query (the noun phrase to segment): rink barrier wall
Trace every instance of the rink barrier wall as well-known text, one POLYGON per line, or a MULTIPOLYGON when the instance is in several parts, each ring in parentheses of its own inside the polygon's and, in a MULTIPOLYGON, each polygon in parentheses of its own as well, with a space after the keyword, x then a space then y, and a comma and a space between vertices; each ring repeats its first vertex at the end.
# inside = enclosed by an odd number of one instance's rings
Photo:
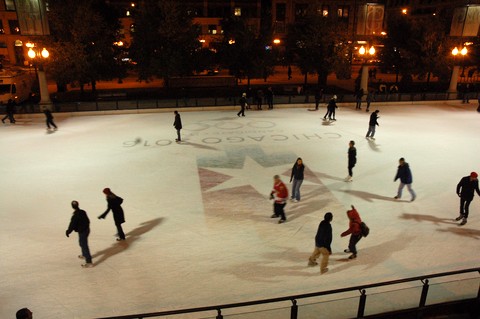
MULTIPOLYGON (((51 106, 52 110, 57 118, 65 118, 79 116, 87 116, 110 115, 164 113, 172 112, 174 109, 183 112, 216 111, 234 111, 239 110, 238 100, 234 98, 228 100, 229 105, 221 105, 214 103, 203 105, 198 101, 201 99, 191 99, 196 101, 191 105, 188 104, 184 105, 177 100, 163 101, 159 104, 160 100, 110 101, 77 102, 71 103, 57 103, 51 106)), ((433 99, 428 100, 420 99, 414 99, 414 94, 408 94, 412 99, 408 100, 392 100, 387 96, 383 96, 382 100, 378 99, 370 104, 372 109, 379 106, 412 105, 421 105, 434 102, 438 104, 450 106, 454 107, 458 105, 458 100, 450 99, 433 99)), ((281 96, 274 99, 274 108, 280 109, 291 108, 304 108, 311 109, 315 107, 315 103, 310 96, 281 96)), ((17 107, 16 119, 28 119, 43 118, 44 116, 40 109, 44 106, 38 105, 23 105, 17 107)), ((356 102, 350 101, 350 95, 339 96, 338 103, 339 107, 351 107, 355 106, 356 102)), ((326 102, 330 97, 325 95, 319 109, 326 109, 326 102)), ((213 99, 202 99, 202 103, 214 102, 213 99)), ((445 92, 440 95, 424 96, 427 97, 434 97, 445 96, 445 92)), ((256 111, 256 106, 252 102, 251 109, 256 111)), ((264 104, 262 109, 266 110, 267 106, 264 104)), ((362 106, 367 106, 364 101, 362 106)))
MULTIPOLYGON (((221 312, 227 309, 238 309, 247 307, 288 302, 291 303, 290 310, 290 319, 302 319, 298 314, 299 300, 323 296, 334 296, 349 293, 356 292, 358 299, 358 306, 356 318, 364 318, 367 299, 367 290, 382 287, 387 287, 396 286, 404 284, 421 283, 421 292, 418 307, 405 309, 401 311, 415 311, 417 318, 421 318, 424 310, 437 306, 458 303, 463 299, 449 300, 444 302, 427 305, 427 299, 431 280, 437 278, 444 278, 468 274, 473 274, 471 279, 479 280, 478 290, 471 293, 477 296, 467 300, 462 300, 470 303, 475 311, 479 311, 480 307, 480 268, 471 268, 467 269, 453 271, 413 277, 356 286, 303 294, 243 302, 210 306, 149 313, 97 318, 98 319, 138 319, 171 316, 183 314, 196 314, 208 312, 213 312, 217 315, 211 315, 207 318, 224 319, 225 315, 221 312)), ((466 280, 463 278, 456 278, 457 281, 466 280)), ((236 313, 231 316, 236 316, 241 315, 241 313, 236 313)), ((391 290, 382 292, 385 293, 391 292, 391 290)), ((381 315, 381 313, 375 314, 375 316, 381 315)), ((480 316, 480 312, 476 314, 480 316)), ((397 290, 402 289, 397 287, 397 290)), ((452 281, 445 281, 447 283, 452 281)))

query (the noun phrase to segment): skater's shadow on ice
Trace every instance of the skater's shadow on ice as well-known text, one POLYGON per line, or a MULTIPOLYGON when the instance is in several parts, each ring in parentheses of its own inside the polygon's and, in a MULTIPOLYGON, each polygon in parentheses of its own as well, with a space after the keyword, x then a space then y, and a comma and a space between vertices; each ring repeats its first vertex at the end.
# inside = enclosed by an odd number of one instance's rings
POLYGON ((164 218, 157 218, 143 223, 138 227, 132 230, 126 234, 126 240, 118 242, 103 250, 99 251, 92 255, 92 258, 99 258, 98 260, 94 260, 94 264, 97 265, 101 264, 109 258, 114 256, 124 251, 130 247, 133 243, 140 239, 142 235, 150 231, 157 226, 163 222, 164 218))
POLYGON ((296 276, 303 277, 315 275, 308 271, 306 265, 308 260, 308 253, 300 252, 295 248, 291 248, 278 252, 272 252, 262 255, 263 260, 247 262, 227 269, 220 270, 235 276, 240 279, 253 282, 274 283, 278 282, 278 277, 287 277, 296 276), (298 265, 299 262, 305 262, 305 268, 303 270, 298 265), (292 266, 279 266, 284 264, 289 262, 292 266))
POLYGON ((362 191, 350 190, 340 190, 338 191, 343 192, 359 198, 369 202, 373 202, 373 200, 379 200, 395 202, 408 202, 405 200, 397 200, 391 197, 384 196, 376 194, 374 194, 362 191))
MULTIPOLYGON (((392 263, 392 254, 397 251, 402 251, 408 248, 410 243, 415 237, 402 235, 398 238, 393 239, 371 247, 362 248, 362 241, 360 241, 358 248, 358 257, 354 260, 349 260, 347 255, 343 258, 337 259, 331 256, 330 260, 336 262, 332 266, 340 263, 341 265, 337 267, 332 267, 332 272, 340 272, 352 267, 359 266, 365 266, 365 269, 379 265, 387 262, 392 263)), ((368 239, 363 239, 366 241, 371 239, 369 236, 368 239)), ((401 267, 400 262, 396 266, 401 267)))
POLYGON ((375 151, 376 152, 381 152, 380 148, 378 147, 381 146, 377 144, 374 140, 368 139, 368 144, 371 150, 375 151))
POLYGON ((480 230, 471 229, 463 228, 457 226, 455 227, 450 227, 446 229, 437 229, 437 231, 442 232, 450 232, 456 235, 457 235, 474 239, 480 239, 480 230))
POLYGON ((319 172, 315 172, 315 175, 320 179, 328 179, 338 181, 344 181, 344 179, 339 177, 334 176, 324 173, 319 172))
POLYGON ((195 148, 200 149, 213 150, 218 151, 218 149, 214 147, 206 145, 195 143, 194 143, 187 141, 184 140, 179 144, 184 145, 191 146, 195 148))
POLYGON ((301 217, 301 216, 310 214, 314 212, 323 210, 332 200, 326 199, 322 199, 324 200, 319 200, 301 201, 297 203, 290 204, 286 212, 288 221, 291 221, 301 217))
POLYGON ((425 222, 430 222, 436 225, 443 224, 450 224, 455 225, 456 223, 451 219, 444 218, 440 218, 436 216, 430 215, 414 214, 410 214, 404 213, 400 218, 407 220, 414 220, 418 222, 427 221, 425 222))
POLYGON ((322 125, 325 126, 332 126, 335 122, 336 121, 326 120, 322 120, 322 125))

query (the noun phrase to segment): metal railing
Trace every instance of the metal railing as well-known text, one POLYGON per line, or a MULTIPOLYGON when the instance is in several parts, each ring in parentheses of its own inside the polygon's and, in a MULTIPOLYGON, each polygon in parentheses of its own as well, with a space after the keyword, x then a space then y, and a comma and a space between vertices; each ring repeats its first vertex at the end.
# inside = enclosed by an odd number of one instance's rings
MULTIPOLYGON (((426 304, 430 286, 430 280, 435 278, 448 277, 464 274, 469 274, 480 273, 480 268, 472 268, 467 269, 440 273, 382 282, 337 289, 318 292, 266 299, 228 304, 176 310, 158 312, 99 318, 102 319, 138 319, 196 313, 215 312, 216 316, 209 318, 224 319, 222 312, 227 309, 239 308, 284 302, 291 302, 290 311, 290 319, 296 319, 301 318, 298 314, 299 305, 297 301, 309 298, 324 296, 329 296, 352 292, 359 292, 356 318, 363 318, 365 314, 365 309, 367 301, 367 290, 380 287, 391 286, 409 283, 421 282, 421 292, 416 309, 421 310, 426 307, 426 304)), ((480 277, 473 278, 479 281, 478 286, 478 291, 473 292, 476 296, 475 301, 477 304, 477 310, 480 306, 480 277)))
MULTIPOLYGON (((115 97, 110 100, 83 101, 54 103, 54 112, 75 112, 98 111, 130 110, 143 109, 175 108, 194 107, 214 107, 219 106, 230 107, 239 105, 239 97, 222 97, 200 98, 191 97, 158 99, 119 99, 115 97)), ((375 95, 373 103, 406 102, 455 100, 462 98, 462 93, 432 92, 425 92, 421 93, 405 93, 379 94, 375 95)), ((292 94, 290 95, 276 95, 274 98, 274 104, 315 104, 315 97, 311 94, 304 94, 298 95, 292 94)), ((39 105, 28 104, 24 104, 17 107, 18 113, 41 113, 39 105)), ((355 97, 351 94, 336 94, 338 98, 338 103, 348 103, 355 102, 355 97)), ((327 103, 333 94, 324 94, 320 102, 323 105, 327 103)), ((248 98, 249 103, 254 109, 257 103, 253 98, 248 98)), ((470 100, 477 100, 477 93, 470 93, 470 100)), ((262 104, 266 107, 265 99, 262 104)))

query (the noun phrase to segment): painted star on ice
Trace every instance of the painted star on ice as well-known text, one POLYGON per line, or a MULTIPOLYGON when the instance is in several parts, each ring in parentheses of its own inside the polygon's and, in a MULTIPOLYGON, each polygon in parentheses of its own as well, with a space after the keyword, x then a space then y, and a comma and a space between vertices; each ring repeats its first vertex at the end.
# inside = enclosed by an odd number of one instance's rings
MULTIPOLYGON (((207 192, 211 192, 235 188, 245 186, 252 186, 259 194, 268 194, 272 188, 273 178, 274 175, 279 175, 291 168, 291 164, 287 164, 270 167, 264 167, 250 157, 246 156, 244 163, 243 168, 239 169, 223 168, 214 168, 210 167, 207 169, 224 175, 231 176, 231 178, 224 182, 208 190, 207 192)), ((289 181, 289 177, 285 176, 281 176, 285 184, 289 181)), ((304 181, 305 185, 315 185, 315 183, 304 181)))

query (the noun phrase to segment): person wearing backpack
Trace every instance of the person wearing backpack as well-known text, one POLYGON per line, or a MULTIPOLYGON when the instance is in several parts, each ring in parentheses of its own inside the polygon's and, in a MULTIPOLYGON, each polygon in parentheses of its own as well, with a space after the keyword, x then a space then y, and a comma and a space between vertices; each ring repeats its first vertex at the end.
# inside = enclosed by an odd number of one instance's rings
POLYGON ((98 217, 98 219, 105 219, 108 214, 111 210, 113 214, 115 224, 117 228, 118 236, 117 241, 124 241, 126 238, 123 230, 122 225, 125 221, 123 208, 120 206, 123 202, 122 198, 114 194, 109 188, 105 188, 102 192, 106 195, 106 199, 108 204, 107 210, 103 214, 98 217))
POLYGON ((350 237, 348 249, 343 250, 346 253, 351 253, 348 259, 352 260, 353 259, 357 258, 357 253, 356 244, 361 240, 362 236, 362 226, 361 228, 362 221, 359 214, 352 204, 352 209, 347 211, 347 215, 349 219, 349 227, 346 231, 341 234, 341 238, 350 235, 350 237))

